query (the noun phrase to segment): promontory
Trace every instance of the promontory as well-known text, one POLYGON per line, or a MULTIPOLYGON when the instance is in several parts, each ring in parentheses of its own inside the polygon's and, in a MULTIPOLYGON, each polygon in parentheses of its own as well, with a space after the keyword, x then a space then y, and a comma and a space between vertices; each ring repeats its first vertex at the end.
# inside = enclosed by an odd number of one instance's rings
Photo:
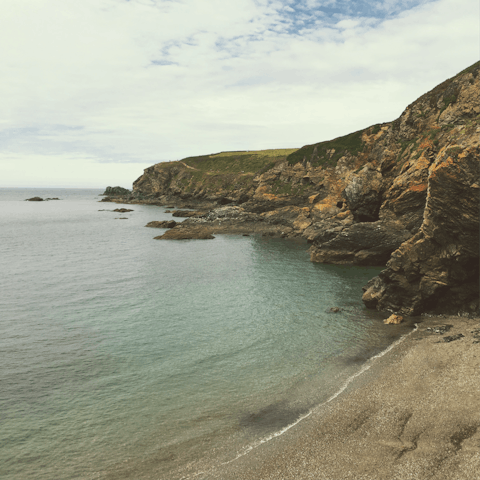
POLYGON ((186 158, 180 161, 158 163, 146 169, 143 175, 134 182, 132 192, 110 191, 105 201, 154 204, 197 210, 170 230, 172 238, 190 238, 187 231, 196 230, 209 239, 215 233, 257 234, 288 237, 304 237, 310 244, 311 261, 350 265, 380 265, 386 268, 364 287, 363 300, 367 307, 407 315, 426 313, 479 313, 479 261, 480 61, 421 96, 407 107, 398 119, 387 123, 377 124, 332 140, 304 146, 298 149, 228 152, 186 158))

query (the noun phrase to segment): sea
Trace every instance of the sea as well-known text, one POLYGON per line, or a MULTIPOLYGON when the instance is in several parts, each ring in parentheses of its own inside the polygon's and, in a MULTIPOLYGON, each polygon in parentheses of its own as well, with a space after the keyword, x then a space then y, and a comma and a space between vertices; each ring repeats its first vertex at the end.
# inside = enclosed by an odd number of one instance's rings
POLYGON ((375 356, 409 331, 409 326, 390 327, 381 322, 387 315, 366 309, 361 302, 362 286, 382 268, 314 264, 309 261, 308 244, 299 240, 276 239, 259 236, 218 235, 212 240, 154 240, 164 229, 144 228, 149 221, 172 219, 162 206, 100 203, 102 190, 82 189, 5 189, 0 189, 0 477, 11 480, 36 479, 208 479, 208 469, 230 462, 279 436, 333 396, 375 356), (24 200, 36 196, 60 199, 33 203, 24 200), (120 214, 114 208, 128 207, 134 211, 120 214))

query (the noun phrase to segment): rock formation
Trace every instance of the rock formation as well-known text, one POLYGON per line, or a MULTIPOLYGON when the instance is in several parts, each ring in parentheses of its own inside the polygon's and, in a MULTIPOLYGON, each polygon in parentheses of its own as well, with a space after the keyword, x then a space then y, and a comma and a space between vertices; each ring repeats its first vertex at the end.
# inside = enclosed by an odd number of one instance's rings
POLYGON ((143 175, 134 182, 132 194, 121 201, 128 203, 146 203, 194 208, 202 210, 167 232, 172 238, 186 228, 218 233, 258 233, 285 237, 302 236, 309 242, 312 261, 328 263, 387 266, 385 270, 365 286, 363 299, 367 307, 410 315, 426 312, 476 312, 479 308, 479 241, 480 61, 430 91, 408 106, 396 121, 373 126, 333 140, 305 146, 299 149, 256 152, 232 152, 188 158, 178 162, 160 163, 146 169, 143 175))
POLYGON ((173 220, 167 220, 165 221, 152 221, 148 223, 145 227, 156 228, 172 228, 176 226, 177 222, 173 220))
POLYGON ((108 186, 105 191, 102 195, 111 196, 123 196, 131 194, 131 191, 122 187, 118 186, 114 187, 108 186))

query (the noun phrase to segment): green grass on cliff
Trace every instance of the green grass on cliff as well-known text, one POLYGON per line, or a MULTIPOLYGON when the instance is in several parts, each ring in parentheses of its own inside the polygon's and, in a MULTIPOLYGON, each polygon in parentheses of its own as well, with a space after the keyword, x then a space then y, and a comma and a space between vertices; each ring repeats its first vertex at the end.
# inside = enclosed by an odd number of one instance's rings
POLYGON ((287 156, 296 151, 298 149, 274 149, 272 150, 250 151, 228 152, 223 152, 215 154, 195 157, 189 157, 182 160, 182 162, 198 171, 209 174, 223 174, 256 173, 268 166, 273 167, 276 162, 280 160, 284 160, 287 156))
POLYGON ((290 154, 287 159, 291 165, 301 162, 305 159, 311 162, 313 166, 325 165, 334 166, 341 157, 348 153, 356 155, 362 151, 364 146, 362 139, 362 133, 366 130, 361 130, 332 140, 305 146, 290 154))

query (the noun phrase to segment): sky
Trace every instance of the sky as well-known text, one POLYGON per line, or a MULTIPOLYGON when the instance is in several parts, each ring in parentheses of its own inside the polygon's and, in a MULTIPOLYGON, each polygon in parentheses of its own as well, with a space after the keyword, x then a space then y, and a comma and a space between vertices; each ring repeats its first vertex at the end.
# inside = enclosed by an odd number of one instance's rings
POLYGON ((416 98, 480 59, 479 1, 475 0, 113 0, 1 0, 0 13, 0 187, 80 187, 103 188, 108 185, 130 188, 146 167, 159 162, 224 151, 298 147, 344 135, 376 123, 392 121, 416 98))

